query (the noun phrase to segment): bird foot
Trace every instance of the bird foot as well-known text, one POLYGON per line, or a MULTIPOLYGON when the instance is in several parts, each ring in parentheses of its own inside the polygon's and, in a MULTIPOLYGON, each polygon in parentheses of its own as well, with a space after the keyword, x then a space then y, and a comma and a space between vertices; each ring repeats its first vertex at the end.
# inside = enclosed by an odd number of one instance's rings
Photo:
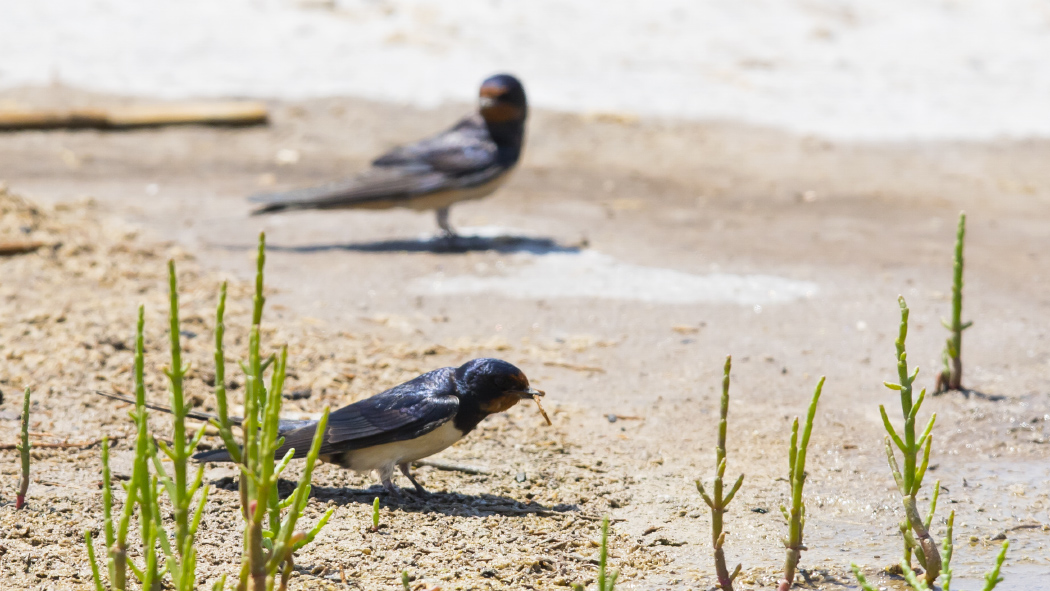
POLYGON ((411 473, 409 464, 405 463, 398 466, 401 472, 408 478, 415 488, 415 493, 419 496, 423 498, 430 496, 430 494, 414 477, 411 473))
POLYGON ((383 487, 388 494, 393 497, 399 500, 403 499, 402 492, 400 488, 393 484, 391 480, 389 478, 381 480, 383 487))

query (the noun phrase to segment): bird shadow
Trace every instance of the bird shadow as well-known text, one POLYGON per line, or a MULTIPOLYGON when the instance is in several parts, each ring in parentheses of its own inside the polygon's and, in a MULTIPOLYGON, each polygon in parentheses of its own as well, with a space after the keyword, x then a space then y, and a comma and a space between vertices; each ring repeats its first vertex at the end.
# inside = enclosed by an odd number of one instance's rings
MULTIPOLYGON (((393 495, 377 484, 367 489, 358 489, 336 486, 311 485, 311 496, 321 502, 342 506, 358 504, 371 507, 377 497, 381 506, 416 513, 438 513, 451 516, 483 518, 495 514, 511 517, 522 517, 532 515, 547 517, 552 515, 572 513, 587 518, 576 504, 561 504, 547 506, 531 501, 523 502, 503 496, 488 494, 475 495, 450 492, 431 492, 421 496, 410 489, 402 489, 401 495, 393 495)), ((233 477, 225 476, 209 483, 217 488, 235 492, 239 486, 233 477)), ((297 482, 281 478, 278 482, 278 494, 283 500, 292 494, 297 482)))
MULTIPOLYGON (((414 239, 399 239, 345 243, 294 245, 267 244, 267 251, 305 254, 332 251, 339 251, 373 253, 387 253, 424 252, 436 254, 459 254, 471 252, 529 253, 539 255, 555 253, 575 253, 580 252, 581 247, 576 245, 563 245, 550 238, 513 235, 501 235, 497 236, 480 236, 434 237, 414 239)), ((214 245, 229 250, 253 250, 256 246, 238 245, 214 245)))
MULTIPOLYGON (((422 496, 409 489, 402 489, 401 495, 392 495, 380 486, 374 486, 367 489, 354 489, 338 487, 312 486, 312 495, 320 501, 342 506, 357 504, 371 506, 378 496, 381 506, 416 513, 437 513, 452 516, 483 518, 495 514, 511 517, 522 517, 532 515, 545 517, 561 513, 580 513, 580 507, 575 504, 561 504, 546 506, 532 501, 523 502, 499 495, 487 494, 476 495, 451 492, 430 492, 422 496)), ((295 484, 288 482, 289 491, 295 484)))
POLYGON ((1006 396, 991 394, 987 394, 976 390, 964 388, 960 388, 958 389, 951 389, 935 392, 932 394, 935 396, 939 396, 947 394, 951 392, 959 392, 968 400, 972 397, 977 399, 995 402, 1006 400, 1006 396))

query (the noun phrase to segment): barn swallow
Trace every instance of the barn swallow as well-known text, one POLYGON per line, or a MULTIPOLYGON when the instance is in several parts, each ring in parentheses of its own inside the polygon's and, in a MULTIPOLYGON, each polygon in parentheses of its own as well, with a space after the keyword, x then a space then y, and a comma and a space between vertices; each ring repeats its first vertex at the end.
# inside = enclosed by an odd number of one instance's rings
MULTIPOLYGON (((531 387, 525 374, 512 364, 498 359, 484 358, 470 361, 457 368, 447 367, 431 371, 381 393, 331 412, 318 459, 361 473, 377 471, 383 486, 392 495, 401 496, 391 480, 395 466, 407 477, 421 496, 428 493, 410 472, 410 463, 440 452, 463 438, 487 416, 507 410, 523 399, 531 399, 545 394, 531 387)), ((316 420, 282 420, 277 431, 286 440, 275 453, 275 460, 281 459, 291 449, 296 450, 292 458, 306 458, 318 425, 316 420)), ((203 462, 228 462, 233 460, 225 447, 196 454, 193 459, 203 462)), ((198 420, 211 420, 214 415, 192 411, 188 416, 198 420)), ((133 403, 134 399, 98 392, 102 395, 133 403)), ((170 408, 148 404, 148 407, 170 413, 170 408)), ((241 425, 241 418, 230 417, 231 422, 241 425)))
POLYGON ((492 193, 508 179, 522 153, 527 113, 527 103, 523 86, 514 76, 499 74, 484 80, 479 92, 479 112, 463 119, 446 131, 412 144, 396 147, 373 161, 371 168, 349 179, 318 187, 254 196, 249 199, 262 204, 252 215, 299 209, 385 209, 403 207, 419 210, 436 210, 437 222, 448 239, 457 236, 449 223, 449 207, 456 202, 482 198, 492 193))

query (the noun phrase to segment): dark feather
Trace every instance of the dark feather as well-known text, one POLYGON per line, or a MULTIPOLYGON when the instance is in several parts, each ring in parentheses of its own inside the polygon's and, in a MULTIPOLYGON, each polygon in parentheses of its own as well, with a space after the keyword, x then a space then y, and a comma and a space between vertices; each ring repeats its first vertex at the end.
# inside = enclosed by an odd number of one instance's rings
POLYGON ((228 462, 232 461, 232 457, 229 454, 228 450, 224 448, 221 448, 197 453, 193 456, 193 459, 199 462, 228 462))
POLYGON ((444 191, 480 186, 507 170, 499 163, 499 149, 489 134, 484 122, 478 114, 464 119, 447 131, 415 143, 395 148, 374 161, 372 168, 352 178, 322 186, 284 192, 255 195, 249 200, 263 205, 252 214, 270 213, 296 209, 331 209, 365 207, 390 207, 414 198, 444 191))
MULTIPOLYGON (((333 411, 329 416, 328 429, 320 454, 326 454, 348 451, 416 438, 427 433, 454 418, 459 408, 459 400, 454 394, 454 368, 441 368, 427 373, 384 392, 333 411)), ((294 458, 306 457, 316 429, 315 424, 285 434, 285 443, 275 454, 279 459, 292 447, 296 450, 294 458)))
POLYGON ((453 176, 461 176, 478 172, 494 164, 498 149, 480 115, 473 115, 462 120, 447 131, 411 144, 396 147, 371 162, 376 167, 423 166, 453 176))

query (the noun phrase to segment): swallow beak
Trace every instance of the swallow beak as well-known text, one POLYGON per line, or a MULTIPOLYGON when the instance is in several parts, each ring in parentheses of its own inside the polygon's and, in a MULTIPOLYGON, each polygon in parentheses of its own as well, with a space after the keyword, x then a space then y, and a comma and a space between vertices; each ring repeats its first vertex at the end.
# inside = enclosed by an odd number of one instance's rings
POLYGON ((509 391, 517 394, 522 399, 533 399, 537 397, 544 397, 546 392, 529 387, 527 390, 521 391, 509 391))
POLYGON ((479 92, 479 105, 482 110, 496 107, 498 103, 498 99, 507 92, 507 88, 500 84, 496 83, 490 83, 482 86, 479 92))

